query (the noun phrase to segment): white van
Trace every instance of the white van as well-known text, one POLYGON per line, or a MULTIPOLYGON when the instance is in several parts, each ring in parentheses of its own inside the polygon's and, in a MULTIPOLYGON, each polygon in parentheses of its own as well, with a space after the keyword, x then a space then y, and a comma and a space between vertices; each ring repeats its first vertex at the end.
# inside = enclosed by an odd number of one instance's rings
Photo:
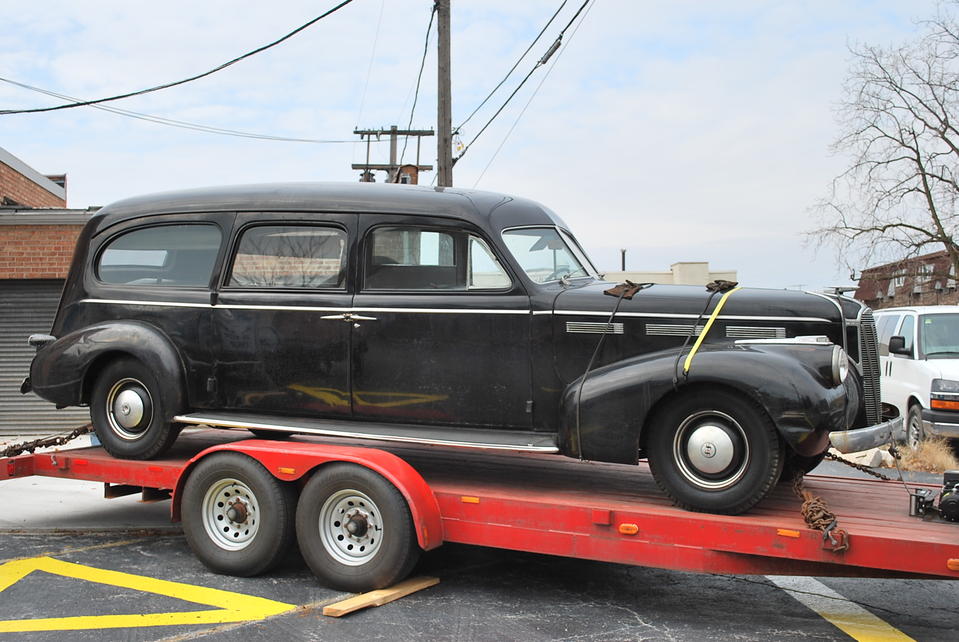
POLYGON ((882 402, 896 407, 904 420, 906 442, 913 446, 930 434, 950 438, 959 438, 959 306, 943 306, 904 307, 883 309, 875 312, 880 356, 882 402))

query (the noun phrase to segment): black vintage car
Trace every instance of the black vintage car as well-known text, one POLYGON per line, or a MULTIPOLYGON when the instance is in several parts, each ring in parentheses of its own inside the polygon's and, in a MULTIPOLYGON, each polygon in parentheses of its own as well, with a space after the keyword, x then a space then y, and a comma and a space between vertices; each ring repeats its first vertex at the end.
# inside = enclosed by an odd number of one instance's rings
POLYGON ((186 425, 345 436, 493 449, 556 452, 584 459, 633 464, 645 456, 659 485, 680 505, 696 510, 738 514, 756 504, 784 474, 817 465, 831 441, 847 451, 886 442, 897 422, 880 418, 877 353, 871 311, 849 298, 791 291, 740 289, 721 282, 708 287, 605 283, 564 223, 551 210, 527 200, 485 192, 360 184, 279 184, 186 191, 128 199, 104 208, 87 222, 79 241, 51 334, 30 337, 38 351, 24 386, 59 406, 89 405, 97 434, 107 450, 116 457, 146 459, 162 454, 186 425))

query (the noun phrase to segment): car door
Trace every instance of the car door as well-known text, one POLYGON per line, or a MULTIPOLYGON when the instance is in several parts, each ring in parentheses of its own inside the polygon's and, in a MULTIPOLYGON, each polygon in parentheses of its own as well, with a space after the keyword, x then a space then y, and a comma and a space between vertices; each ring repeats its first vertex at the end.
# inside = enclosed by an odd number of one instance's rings
POLYGON ((910 397, 914 397, 927 404, 930 382, 925 361, 917 359, 917 319, 915 313, 905 313, 897 326, 893 328, 891 336, 903 336, 906 349, 912 350, 910 355, 888 353, 884 382, 884 395, 888 392, 889 397, 902 412, 907 411, 910 397))
POLYGON ((342 321, 353 300, 348 275, 356 224, 356 215, 284 213, 238 213, 231 254, 214 307, 217 353, 215 384, 222 409, 274 414, 323 417, 348 416, 352 413, 349 376, 350 360, 350 325, 342 321))
POLYGON ((363 240, 358 254, 360 267, 354 306, 352 378, 355 416, 397 422, 512 428, 529 428, 531 422, 530 347, 530 297, 478 229, 469 230, 442 218, 366 215, 360 219, 363 240))

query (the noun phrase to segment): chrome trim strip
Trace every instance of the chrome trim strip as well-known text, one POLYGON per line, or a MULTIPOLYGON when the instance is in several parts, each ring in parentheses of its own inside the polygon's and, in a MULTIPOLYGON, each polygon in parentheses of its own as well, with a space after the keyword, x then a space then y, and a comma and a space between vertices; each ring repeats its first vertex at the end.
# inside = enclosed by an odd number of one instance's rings
MULTIPOLYGON (((827 319, 815 317, 792 317, 728 315, 720 314, 716 319, 725 320, 762 321, 782 321, 831 322, 827 319)), ((617 317, 641 318, 645 317, 652 318, 668 318, 699 319, 702 315, 694 314, 639 312, 620 312, 615 313, 617 317)), ((608 317, 610 313, 606 311, 580 311, 558 310, 553 314, 568 316, 572 315, 593 316, 603 316, 608 317)))
POLYGON ((220 304, 214 305, 203 303, 189 303, 165 301, 124 300, 110 299, 83 299, 79 303, 116 304, 163 307, 182 307, 216 309, 257 310, 349 313, 365 312, 374 313, 390 313, 457 314, 488 314, 531 315, 531 310, 478 309, 470 308, 399 308, 377 307, 331 307, 235 304, 220 304))
POLYGON ((736 340, 734 344, 738 345, 761 344, 784 345, 833 345, 832 341, 825 335, 806 335, 790 338, 770 338, 766 339, 762 338, 744 339, 736 340))
POLYGON ((566 333, 596 334, 613 334, 620 335, 624 334, 624 323, 618 323, 580 322, 566 322, 566 333))
POLYGON ((382 435, 342 430, 329 430, 317 428, 306 428, 254 422, 207 418, 194 415, 181 415, 173 417, 174 422, 196 425, 206 425, 225 428, 255 429, 270 430, 328 436, 424 444, 513 451, 555 453, 560 452, 557 446, 536 446, 529 444, 523 446, 503 444, 492 444, 412 437, 401 437, 390 435, 382 435))

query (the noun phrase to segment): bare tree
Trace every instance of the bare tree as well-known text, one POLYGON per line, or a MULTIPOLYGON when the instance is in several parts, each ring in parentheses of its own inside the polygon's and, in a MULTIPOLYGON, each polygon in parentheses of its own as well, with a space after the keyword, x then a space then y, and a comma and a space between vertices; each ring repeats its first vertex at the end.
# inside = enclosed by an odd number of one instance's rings
POLYGON ((955 4, 941 7, 937 18, 921 24, 922 32, 912 43, 892 48, 864 45, 851 48, 854 60, 844 87, 845 100, 838 109, 842 134, 833 146, 835 152, 850 156, 852 165, 833 181, 831 195, 820 203, 823 226, 814 232, 820 240, 835 242, 844 252, 852 251, 861 268, 878 259, 894 260, 945 249, 950 259, 952 276, 959 274, 959 123, 959 24, 950 10, 955 4))

